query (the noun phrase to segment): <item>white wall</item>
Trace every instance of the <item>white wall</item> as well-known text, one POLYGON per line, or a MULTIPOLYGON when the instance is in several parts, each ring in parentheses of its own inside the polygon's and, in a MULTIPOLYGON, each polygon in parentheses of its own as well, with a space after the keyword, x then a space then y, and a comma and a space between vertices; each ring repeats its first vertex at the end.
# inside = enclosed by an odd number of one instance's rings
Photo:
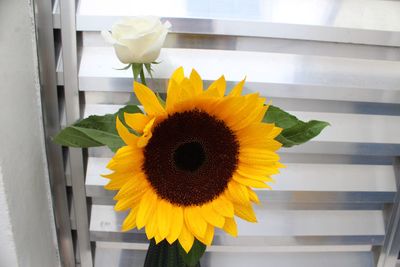
POLYGON ((52 267, 59 266, 59 261, 48 179, 44 150, 44 141, 40 102, 34 27, 33 10, 32 3, 27 0, 0 0, 0 7, 0 266, 14 267, 12 266, 52 267))

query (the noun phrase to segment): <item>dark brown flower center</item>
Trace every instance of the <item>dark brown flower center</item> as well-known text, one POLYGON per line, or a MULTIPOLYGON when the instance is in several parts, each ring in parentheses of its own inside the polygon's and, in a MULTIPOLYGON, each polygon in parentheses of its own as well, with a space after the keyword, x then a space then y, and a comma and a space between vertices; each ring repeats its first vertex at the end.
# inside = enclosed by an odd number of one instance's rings
POLYGON ((237 166, 239 145, 233 132, 228 128, 224 122, 209 114, 198 110, 192 110, 171 115, 154 128, 152 137, 144 150, 145 159, 143 169, 150 183, 160 197, 180 206, 200 205, 215 199, 225 190, 237 166))
POLYGON ((202 145, 198 142, 187 142, 189 143, 184 143, 177 147, 174 153, 174 163, 177 168, 184 171, 188 171, 193 172, 200 168, 203 163, 204 163, 205 159, 205 153, 202 145))

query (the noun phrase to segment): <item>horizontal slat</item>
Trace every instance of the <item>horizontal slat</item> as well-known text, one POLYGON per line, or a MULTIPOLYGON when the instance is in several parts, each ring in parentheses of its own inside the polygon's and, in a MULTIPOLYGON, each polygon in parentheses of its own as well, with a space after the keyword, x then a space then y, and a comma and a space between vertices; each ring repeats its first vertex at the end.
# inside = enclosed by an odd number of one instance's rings
MULTIPOLYGON (((262 94, 271 98, 277 97, 311 99, 385 103, 400 103, 400 90, 398 86, 400 82, 400 62, 314 56, 272 53, 237 51, 191 49, 166 49, 162 50, 160 58, 161 64, 154 66, 155 76, 152 87, 164 92, 166 81, 176 67, 183 66, 188 73, 193 67, 197 69, 207 83, 224 74, 228 82, 228 88, 247 75, 245 91, 249 92, 258 91, 262 94)), ((99 91, 130 92, 132 87, 132 76, 131 71, 116 70, 122 66, 111 47, 84 47, 81 62, 79 74, 80 91, 99 91)), ((63 70, 59 69, 59 73, 63 70)))
MULTIPOLYGON (((261 201, 266 202, 324 202, 328 203, 333 202, 379 202, 383 203, 392 202, 396 191, 395 179, 392 166, 364 165, 328 164, 286 164, 287 168, 281 170, 281 174, 275 175, 276 184, 272 184, 273 191, 260 189, 258 191, 261 201)), ((103 187, 109 180, 99 176, 110 172, 106 167, 110 158, 101 158, 89 157, 88 161, 86 177, 86 191, 88 196, 99 197, 110 197, 114 195, 115 191, 107 191, 103 187)))
MULTIPOLYGON (((234 238, 227 235, 224 232, 217 230, 215 236, 213 245, 232 246, 265 246, 265 244, 278 245, 293 243, 293 238, 302 237, 307 238, 314 238, 315 244, 329 244, 329 238, 332 238, 332 242, 337 244, 339 237, 347 237, 347 241, 343 241, 343 243, 351 244, 353 239, 353 244, 360 244, 362 241, 365 244, 374 244, 382 242, 384 234, 384 223, 382 211, 373 210, 369 211, 351 210, 352 211, 330 210, 268 210, 260 206, 256 206, 255 210, 258 219, 258 223, 253 224, 237 219, 239 238, 234 238), (265 243, 270 238, 272 243, 265 243)), ((92 205, 90 229, 93 241, 118 241, 127 240, 146 241, 142 231, 133 230, 128 233, 122 233, 120 230, 123 220, 126 216, 126 212, 115 212, 112 206, 104 205, 92 205)))
MULTIPOLYGON (((219 252, 242 253, 246 252, 249 253, 276 253, 283 252, 287 253, 310 252, 344 252, 355 251, 353 252, 370 251, 371 249, 371 245, 308 245, 294 246, 270 245, 266 244, 265 246, 245 246, 247 247, 214 245, 207 248, 206 252, 219 252)), ((149 244, 145 243, 117 242, 96 241, 96 247, 105 248, 133 250, 147 250, 149 244)))
MULTIPOLYGON (((275 38, 258 38, 242 36, 201 35, 177 33, 169 33, 166 39, 163 47, 168 48, 183 48, 206 49, 213 49, 263 52, 282 53, 306 55, 326 56, 333 57, 342 57, 366 59, 379 60, 387 60, 396 61, 400 60, 399 47, 394 47, 358 44, 342 43, 337 43, 306 40, 275 38)), ((112 46, 103 37, 100 32, 88 32, 86 31, 82 33, 82 46, 112 46)))
MULTIPOLYGON (((252 252, 244 254, 236 252, 218 252, 220 253, 206 252, 201 261, 201 266, 214 267, 226 266, 235 267, 252 266, 275 267, 291 267, 295 266, 300 267, 318 266, 331 267, 370 267, 374 266, 372 253, 368 252, 334 252, 316 253, 311 252, 303 253, 299 252, 288 255, 287 253, 262 253, 252 252)), ((110 248, 104 243, 97 242, 96 246, 95 261, 95 267, 124 266, 139 266, 143 265, 146 253, 142 250, 125 250, 110 248)))
MULTIPOLYGON (((81 0, 77 12, 77 30, 84 31, 93 31, 107 29, 122 16, 131 16, 147 14, 157 15, 171 21, 174 32, 265 37, 317 40, 335 42, 358 43, 396 46, 400 46, 400 20, 397 15, 400 11, 400 4, 395 1, 352 1, 338 2, 333 0, 317 1, 308 0, 299 2, 292 0, 265 0, 253 1, 251 5, 245 0, 232 2, 208 0, 199 2, 195 0, 176 0, 167 2, 152 0, 144 2, 137 0, 122 0, 115 2, 104 0, 81 0)), ((54 16, 55 27, 59 27, 59 15, 57 12, 54 16)))
MULTIPOLYGON (((394 116, 336 113, 314 112, 300 112, 290 111, 295 115, 304 120, 313 119, 328 121, 331 125, 324 130, 321 134, 311 141, 303 145, 281 150, 284 153, 305 153, 328 154, 359 155, 396 156, 400 154, 400 135, 397 127, 400 123, 400 116, 394 116)), ((122 106, 114 105, 86 105, 84 115, 85 117, 96 114, 100 115, 108 113, 114 113, 122 106)))

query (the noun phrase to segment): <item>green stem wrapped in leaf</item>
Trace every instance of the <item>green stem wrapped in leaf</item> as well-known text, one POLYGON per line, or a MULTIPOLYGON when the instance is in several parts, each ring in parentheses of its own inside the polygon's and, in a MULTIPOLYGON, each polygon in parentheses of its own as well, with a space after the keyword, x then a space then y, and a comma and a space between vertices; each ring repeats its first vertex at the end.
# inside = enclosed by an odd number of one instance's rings
POLYGON ((195 242, 191 250, 187 254, 184 250, 180 245, 178 241, 170 244, 165 240, 157 244, 154 239, 151 239, 147 252, 144 267, 200 267, 200 259, 206 250, 206 246, 197 240, 195 242))

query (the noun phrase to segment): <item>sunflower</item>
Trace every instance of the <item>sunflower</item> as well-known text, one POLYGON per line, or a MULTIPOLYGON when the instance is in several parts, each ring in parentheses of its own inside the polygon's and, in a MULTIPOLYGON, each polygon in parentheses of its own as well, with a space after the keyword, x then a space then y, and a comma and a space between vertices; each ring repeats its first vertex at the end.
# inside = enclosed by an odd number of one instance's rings
POLYGON ((115 197, 117 211, 130 210, 122 225, 122 231, 144 228, 148 239, 154 238, 157 244, 165 239, 171 244, 178 240, 187 253, 190 250, 195 238, 209 246, 213 239, 215 226, 234 236, 238 236, 235 215, 250 222, 256 222, 256 217, 252 207, 252 202, 259 203, 259 199, 252 188, 270 188, 266 183, 273 181, 271 175, 276 174, 282 165, 278 162, 279 156, 275 153, 282 145, 274 139, 282 130, 273 124, 262 123, 262 119, 268 107, 264 105, 265 100, 256 93, 241 95, 244 80, 240 82, 225 96, 226 82, 223 76, 214 82, 205 90, 199 74, 193 69, 189 78, 185 78, 182 66, 174 72, 168 84, 166 102, 159 101, 153 91, 140 83, 134 83, 134 92, 143 106, 145 113, 124 114, 126 125, 139 134, 134 134, 117 118, 116 126, 118 133, 126 144, 118 150, 107 166, 113 173, 103 176, 111 180, 104 188, 111 190, 119 190, 115 197))

